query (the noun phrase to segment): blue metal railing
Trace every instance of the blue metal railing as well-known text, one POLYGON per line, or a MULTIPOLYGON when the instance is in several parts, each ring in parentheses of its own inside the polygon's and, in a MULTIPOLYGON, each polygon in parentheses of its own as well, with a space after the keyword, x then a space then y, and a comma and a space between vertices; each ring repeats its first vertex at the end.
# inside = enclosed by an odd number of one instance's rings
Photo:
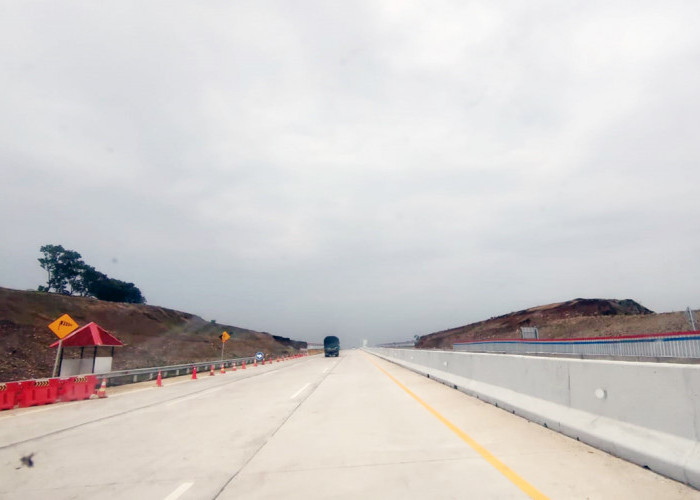
POLYGON ((626 357, 689 358, 700 358, 700 331, 642 335, 633 335, 614 337, 558 339, 515 339, 461 342, 453 345, 454 351, 499 353, 510 354, 554 354, 626 357))

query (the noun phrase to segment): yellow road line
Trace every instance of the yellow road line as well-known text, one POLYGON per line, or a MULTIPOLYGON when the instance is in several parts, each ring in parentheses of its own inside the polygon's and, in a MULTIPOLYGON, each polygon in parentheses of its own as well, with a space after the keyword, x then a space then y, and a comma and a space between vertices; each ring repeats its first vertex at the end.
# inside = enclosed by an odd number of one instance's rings
POLYGON ((532 498, 538 500, 547 500, 547 497, 524 479, 508 467, 485 448, 451 422, 419 397, 374 361, 370 359, 370 362, 388 377, 440 421, 465 442, 484 459, 501 473, 522 491, 532 498))

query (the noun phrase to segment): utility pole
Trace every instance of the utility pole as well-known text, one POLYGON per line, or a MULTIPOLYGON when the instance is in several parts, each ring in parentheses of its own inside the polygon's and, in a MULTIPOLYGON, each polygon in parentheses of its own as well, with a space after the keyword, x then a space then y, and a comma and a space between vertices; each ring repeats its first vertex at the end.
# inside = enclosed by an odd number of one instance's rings
POLYGON ((220 338, 222 342, 221 349, 221 358, 222 362, 224 358, 224 346, 226 341, 230 339, 230 334, 229 336, 228 332, 224 331, 219 337, 220 338))
POLYGON ((686 315, 689 322, 690 322, 692 332, 697 330, 695 321, 694 314, 690 307, 687 307, 686 311, 686 315))
POLYGON ((56 378, 59 374, 60 369, 62 360, 63 347, 62 344, 62 339, 59 339, 59 344, 58 344, 56 357, 52 374, 52 377, 56 378))

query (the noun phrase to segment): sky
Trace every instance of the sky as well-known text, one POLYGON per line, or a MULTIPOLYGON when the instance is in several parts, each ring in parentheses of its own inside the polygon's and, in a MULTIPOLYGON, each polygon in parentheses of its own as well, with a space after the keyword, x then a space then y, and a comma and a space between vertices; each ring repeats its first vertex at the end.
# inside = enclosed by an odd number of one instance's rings
POLYGON ((84 261, 112 277, 137 284, 150 304, 196 313, 206 319, 312 342, 334 333, 345 346, 398 341, 529 307, 581 297, 633 299, 658 312, 700 307, 700 203, 697 190, 700 183, 700 4, 696 0, 488 1, 142 1, 7 1, 0 7, 0 286, 33 290, 47 280, 37 261, 42 244, 58 244, 81 253, 84 261))

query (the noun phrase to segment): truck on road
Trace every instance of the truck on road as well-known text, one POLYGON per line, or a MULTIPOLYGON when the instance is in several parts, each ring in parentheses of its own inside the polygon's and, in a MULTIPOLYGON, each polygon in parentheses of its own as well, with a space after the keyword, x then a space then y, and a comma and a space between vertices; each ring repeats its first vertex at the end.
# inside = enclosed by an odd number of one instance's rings
POLYGON ((325 357, 333 356, 338 357, 339 355, 340 345, 338 337, 334 336, 328 336, 324 338, 324 353, 325 357))

